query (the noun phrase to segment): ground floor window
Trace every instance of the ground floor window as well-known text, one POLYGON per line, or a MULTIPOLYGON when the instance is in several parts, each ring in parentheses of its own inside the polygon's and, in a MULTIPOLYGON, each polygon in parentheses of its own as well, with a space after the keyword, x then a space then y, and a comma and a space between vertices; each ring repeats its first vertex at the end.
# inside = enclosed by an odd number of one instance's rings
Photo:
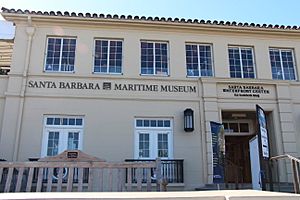
POLYGON ((172 124, 172 119, 153 119, 139 118, 135 120, 135 159, 154 159, 158 157, 162 158, 169 159, 173 157, 173 147, 172 124))
POLYGON ((82 149, 83 125, 83 116, 45 116, 44 119, 43 140, 41 156, 43 157, 48 156, 54 156, 66 150, 82 149))

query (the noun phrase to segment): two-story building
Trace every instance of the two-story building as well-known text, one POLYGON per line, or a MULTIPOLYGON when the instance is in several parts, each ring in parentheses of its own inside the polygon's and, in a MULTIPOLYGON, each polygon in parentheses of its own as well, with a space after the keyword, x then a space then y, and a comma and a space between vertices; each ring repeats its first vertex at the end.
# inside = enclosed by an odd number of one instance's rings
MULTIPOLYGON (((178 19, 151 17, 124 16, 83 13, 27 11, 2 8, 2 15, 6 20, 14 23, 16 27, 10 73, 0 77, 0 158, 10 161, 26 161, 30 158, 37 158, 55 155, 67 149, 79 149, 89 154, 111 161, 123 161, 127 159, 142 160, 154 159, 159 157, 172 164, 165 170, 172 179, 169 184, 184 189, 195 189, 213 181, 213 163, 211 122, 223 123, 225 131, 226 157, 233 165, 227 166, 227 172, 234 165, 240 168, 245 182, 251 182, 249 147, 249 141, 257 132, 255 105, 259 104, 267 114, 271 156, 285 154, 300 156, 300 71, 298 63, 300 59, 300 27, 261 25, 244 23, 178 19), (184 111, 193 111, 193 127, 189 129, 184 123, 184 111)), ((281 180, 290 180, 290 167, 284 164, 280 169, 281 180)), ((228 172, 226 180, 234 179, 228 172)))

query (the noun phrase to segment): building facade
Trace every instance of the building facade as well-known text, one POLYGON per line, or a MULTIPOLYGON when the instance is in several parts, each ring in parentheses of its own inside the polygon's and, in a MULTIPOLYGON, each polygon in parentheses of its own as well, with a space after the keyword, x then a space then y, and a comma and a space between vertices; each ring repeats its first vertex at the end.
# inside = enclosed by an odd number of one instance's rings
MULTIPOLYGON (((234 164, 241 167, 244 182, 251 182, 249 147, 249 141, 257 132, 255 105, 259 104, 267 113, 271 156, 286 154, 300 157, 300 71, 297 63, 300 59, 300 35, 299 28, 217 22, 124 16, 51 12, 32 12, 2 8, 2 15, 6 20, 14 23, 16 27, 10 73, 0 77, 0 128, 0 158, 12 161, 26 161, 30 158, 36 158, 55 155, 67 149, 79 149, 89 154, 111 161, 154 159, 160 157, 165 160, 183 160, 183 170, 184 180, 172 185, 189 190, 213 181, 213 163, 211 122, 223 123, 225 132, 226 157, 234 164), (187 133, 184 129, 184 112, 187 108, 193 111, 194 130, 187 133)), ((290 181, 290 168, 287 164, 280 167, 281 180, 290 181)), ((227 179, 233 179, 229 172, 227 179)))

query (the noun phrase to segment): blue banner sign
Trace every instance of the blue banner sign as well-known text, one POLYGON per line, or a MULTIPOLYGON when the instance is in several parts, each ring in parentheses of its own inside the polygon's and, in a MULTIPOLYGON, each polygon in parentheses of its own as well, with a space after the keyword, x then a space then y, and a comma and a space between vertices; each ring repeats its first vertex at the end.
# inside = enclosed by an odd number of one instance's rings
POLYGON ((211 127, 212 139, 213 160, 213 183, 219 184, 220 183, 224 183, 224 160, 225 146, 224 129, 222 124, 215 122, 210 122, 211 127))
POLYGON ((262 156, 264 159, 268 159, 269 157, 269 143, 267 127, 267 123, 266 116, 264 111, 260 106, 256 105, 257 114, 257 118, 259 127, 259 136, 261 147, 261 152, 262 156))

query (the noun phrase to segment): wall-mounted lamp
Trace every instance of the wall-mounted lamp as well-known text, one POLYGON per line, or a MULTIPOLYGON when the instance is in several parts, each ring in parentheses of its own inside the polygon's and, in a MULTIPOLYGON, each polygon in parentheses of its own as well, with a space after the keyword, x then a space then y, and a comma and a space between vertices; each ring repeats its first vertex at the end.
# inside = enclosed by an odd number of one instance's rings
POLYGON ((192 109, 188 108, 184 111, 184 130, 187 132, 192 132, 194 129, 194 113, 192 109))

